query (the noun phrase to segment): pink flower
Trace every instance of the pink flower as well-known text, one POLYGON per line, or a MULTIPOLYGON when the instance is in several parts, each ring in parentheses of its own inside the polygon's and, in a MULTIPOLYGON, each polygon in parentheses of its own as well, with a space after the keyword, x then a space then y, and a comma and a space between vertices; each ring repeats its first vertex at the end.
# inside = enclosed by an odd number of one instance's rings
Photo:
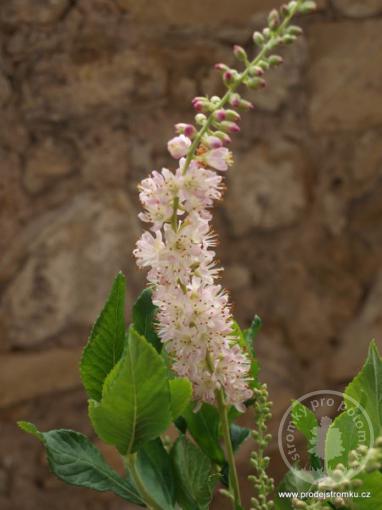
POLYGON ((213 149, 222 147, 223 143, 223 141, 219 138, 216 136, 209 135, 211 136, 207 136, 204 140, 208 147, 213 149))
POLYGON ((232 154, 230 150, 224 147, 219 147, 221 148, 213 149, 204 154, 203 157, 204 161, 211 167, 216 169, 220 171, 226 171, 230 165, 232 165, 233 161, 232 154))
POLYGON ((167 146, 169 151, 171 155, 174 159, 179 159, 187 154, 188 149, 191 145, 191 140, 183 134, 173 138, 168 142, 167 146))

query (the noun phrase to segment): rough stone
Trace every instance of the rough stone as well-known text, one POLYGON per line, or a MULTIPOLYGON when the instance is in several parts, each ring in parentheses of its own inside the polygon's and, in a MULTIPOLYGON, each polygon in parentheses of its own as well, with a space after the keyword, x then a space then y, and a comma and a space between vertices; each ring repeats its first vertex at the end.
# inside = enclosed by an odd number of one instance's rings
POLYGON ((268 230, 293 225, 301 216, 307 204, 304 183, 305 162, 300 149, 294 145, 281 140, 273 141, 272 145, 260 144, 251 149, 245 156, 236 162, 234 171, 230 177, 229 189, 227 195, 227 206, 232 221, 235 234, 242 235, 254 228, 264 229, 268 230))
POLYGON ((186 0, 167 0, 165 3, 154 0, 116 0, 117 4, 138 20, 143 20, 147 23, 161 19, 161 22, 170 25, 194 25, 199 24, 206 26, 214 26, 225 23, 234 24, 243 24, 258 11, 269 11, 269 0, 239 0, 235 3, 227 2, 222 2, 219 0, 205 0, 202 7, 196 2, 190 2, 186 0))
POLYGON ((374 337, 382 350, 382 311, 381 307, 382 297, 382 273, 380 273, 371 290, 359 314, 348 325, 343 333, 340 346, 334 357, 330 360, 328 370, 331 379, 337 382, 344 382, 352 379, 362 366, 366 358, 369 344, 374 337), (346 363, 342 362, 346 359, 346 363))
POLYGON ((355 18, 359 18, 371 16, 376 15, 382 12, 382 0, 333 0, 333 4, 337 11, 345 16, 355 18))
POLYGON ((2 106, 6 104, 10 98, 11 96, 12 90, 9 81, 5 76, 4 74, 0 73, 0 106, 2 106))
POLYGON ((77 154, 72 144, 62 140, 58 140, 49 136, 30 147, 26 154, 26 163, 24 175, 24 184, 27 190, 32 193, 40 192, 59 179, 77 171, 77 154))
POLYGON ((14 25, 18 25, 19 23, 46 24, 52 23, 56 21, 67 11, 71 4, 70 0, 4 0, 3 4, 0 9, 0 19, 4 22, 14 25))
POLYGON ((103 108, 128 111, 128 107, 134 96, 139 98, 148 97, 152 99, 160 97, 165 92, 166 80, 165 71, 159 63, 147 54, 140 55, 130 49, 122 50, 112 55, 101 53, 91 53, 88 58, 77 60, 78 56, 74 48, 72 54, 55 54, 55 66, 51 66, 51 59, 47 57, 37 61, 29 77, 25 82, 23 88, 23 110, 28 117, 33 118, 42 116, 50 118, 55 121, 73 116, 80 116, 103 108), (146 61, 142 66, 142 59, 146 61))
POLYGON ((81 354, 81 349, 66 350, 56 348, 44 352, 30 353, 19 353, 0 356, 0 387, 7 390, 0 392, 0 408, 7 406, 13 405, 21 401, 27 400, 58 391, 65 391, 79 386, 80 382, 78 370, 78 364, 81 354))
MULTIPOLYGON (((135 212, 123 192, 114 192, 105 196, 87 194, 76 197, 70 204, 58 211, 54 211, 44 224, 38 223, 29 227, 35 231, 35 238, 29 247, 29 252, 18 274, 8 287, 3 297, 0 317, 0 321, 7 332, 7 336, 14 346, 31 347, 55 336, 70 326, 81 325, 88 328, 100 310, 117 271, 124 267, 139 234, 135 212)), ((129 291, 133 286, 133 278, 130 278, 129 291)))
POLYGON ((322 132, 340 130, 363 129, 377 125, 382 122, 382 104, 380 100, 382 89, 382 60, 364 56, 380 55, 382 48, 382 20, 368 20, 361 24, 349 21, 341 23, 318 23, 309 32, 309 37, 311 52, 309 71, 311 92, 311 99, 309 109, 311 126, 317 132, 322 132))

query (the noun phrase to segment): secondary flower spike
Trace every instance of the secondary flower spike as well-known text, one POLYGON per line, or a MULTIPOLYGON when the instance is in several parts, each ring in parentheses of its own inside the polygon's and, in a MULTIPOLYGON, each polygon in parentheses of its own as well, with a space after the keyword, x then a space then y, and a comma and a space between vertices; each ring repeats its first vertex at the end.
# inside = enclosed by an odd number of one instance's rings
POLYGON ((178 168, 173 172, 165 168, 142 181, 139 187, 144 212, 138 216, 150 225, 150 231, 146 231, 138 241, 134 254, 140 267, 148 268, 148 281, 153 287, 153 302, 158 307, 157 320, 158 333, 169 355, 173 370, 180 376, 189 378, 193 385, 193 396, 196 401, 214 404, 223 389, 225 402, 244 412, 244 402, 253 396, 248 354, 239 345, 234 333, 233 322, 227 295, 217 280, 222 270, 216 265, 214 248, 215 238, 210 228, 211 215, 210 208, 222 197, 223 177, 216 171, 225 172, 233 163, 232 152, 225 146, 231 142, 230 134, 239 132, 240 115, 235 109, 249 110, 254 107, 236 91, 241 84, 256 89, 266 85, 262 76, 270 68, 283 62, 273 51, 279 44, 290 44, 301 32, 289 24, 293 15, 307 9, 305 0, 292 1, 269 18, 270 27, 253 35, 258 53, 251 62, 243 48, 235 46, 233 52, 243 69, 239 71, 221 63, 215 65, 227 90, 224 96, 196 96, 191 103, 196 111, 195 124, 178 123, 175 127, 177 135, 169 141, 167 146, 171 156, 179 161, 178 168))

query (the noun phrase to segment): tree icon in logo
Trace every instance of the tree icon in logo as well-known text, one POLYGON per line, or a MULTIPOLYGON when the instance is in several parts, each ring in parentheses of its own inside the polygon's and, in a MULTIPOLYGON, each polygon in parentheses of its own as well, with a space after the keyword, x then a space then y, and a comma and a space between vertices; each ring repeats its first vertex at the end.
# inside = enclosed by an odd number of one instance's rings
POLYGON ((343 453, 344 449, 341 430, 335 427, 331 427, 331 433, 327 434, 330 427, 333 421, 329 416, 325 416, 320 419, 320 424, 312 429, 309 444, 310 448, 308 450, 311 454, 327 462, 339 456, 343 453))

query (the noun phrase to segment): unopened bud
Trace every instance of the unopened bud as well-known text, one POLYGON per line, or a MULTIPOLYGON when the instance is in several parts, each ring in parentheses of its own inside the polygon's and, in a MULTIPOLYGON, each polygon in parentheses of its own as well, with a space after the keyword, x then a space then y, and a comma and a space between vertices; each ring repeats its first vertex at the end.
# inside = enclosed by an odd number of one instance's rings
POLYGON ((345 507, 346 504, 344 499, 341 497, 336 497, 333 502, 335 507, 337 508, 341 508, 345 507))
POLYGON ((253 35, 253 39, 256 45, 261 46, 264 44, 264 38, 262 34, 260 32, 256 31, 255 31, 253 35))
POLYGON ((229 100, 229 104, 233 107, 238 107, 240 106, 241 98, 239 94, 235 93, 233 94, 232 94, 229 100))
POLYGON ((271 31, 269 27, 265 27, 267 28, 264 28, 262 32, 265 39, 269 39, 270 38, 272 34, 271 35, 271 31))
POLYGON ((247 62, 247 56, 246 52, 243 47, 239 46, 240 45, 235 45, 233 48, 233 52, 235 57, 240 61, 243 62, 247 62))
POLYGON ((240 120, 240 114, 233 110, 226 110, 225 112, 226 118, 227 120, 236 122, 240 120))
POLYGON ((261 65, 255 65, 257 66, 252 66, 249 70, 249 74, 252 76, 256 76, 260 77, 264 75, 264 71, 262 67, 259 66, 261 65))
POLYGON ((282 42, 285 44, 291 44, 296 41, 297 37, 293 35, 287 34, 282 37, 282 42))
POLYGON ((303 34, 303 31, 299 26, 293 25, 288 28, 287 33, 288 33, 295 36, 299 36, 303 34))
POLYGON ((268 17, 268 23, 269 27, 273 30, 277 28, 279 26, 280 22, 280 17, 278 11, 275 9, 273 9, 270 13, 268 17))
POLYGON ((297 1, 293 0, 289 2, 287 6, 288 10, 289 13, 293 11, 297 6, 298 5, 297 1))
POLYGON ((249 101, 242 99, 239 105, 239 108, 246 110, 251 110, 255 108, 254 104, 249 101))
POLYGON ((214 136, 218 137, 223 143, 224 145, 228 145, 232 141, 229 135, 226 133, 222 131, 216 131, 214 134, 214 136))
POLYGON ((283 59, 281 56, 277 55, 271 55, 268 60, 270 66, 275 67, 283 63, 283 59))
POLYGON ((226 119, 226 111, 223 109, 218 109, 220 110, 216 110, 213 114, 214 118, 220 122, 226 119))
POLYGON ((204 140, 205 144, 210 148, 213 149, 222 147, 223 143, 223 142, 220 138, 216 136, 210 135, 211 136, 207 136, 204 140))
POLYGON ((263 88, 266 86, 266 82, 264 79, 260 78, 250 78, 245 81, 245 83, 248 87, 257 90, 255 89, 263 88))
POLYGON ((203 113, 199 113, 195 116, 195 120, 198 125, 204 125, 204 122, 205 124, 207 118, 206 117, 203 113))
POLYGON ((196 130, 194 126, 190 124, 180 123, 179 123, 175 125, 175 129, 177 134, 183 134, 189 138, 193 138, 196 133, 196 130))
POLYGON ((223 75, 223 80, 225 84, 226 85, 230 85, 234 83, 237 75, 237 72, 234 70, 230 69, 226 71, 225 71, 223 75))
POLYGON ((313 1, 307 0, 309 1, 304 2, 300 7, 300 12, 303 13, 309 13, 314 11, 317 7, 316 3, 313 1))
POLYGON ((204 97, 195 97, 192 101, 192 105, 196 111, 201 112, 208 112, 210 104, 208 99, 204 97))
POLYGON ((239 125, 234 122, 230 121, 223 121, 222 123, 221 121, 221 126, 224 131, 227 131, 233 133, 240 132, 240 128, 239 125))

